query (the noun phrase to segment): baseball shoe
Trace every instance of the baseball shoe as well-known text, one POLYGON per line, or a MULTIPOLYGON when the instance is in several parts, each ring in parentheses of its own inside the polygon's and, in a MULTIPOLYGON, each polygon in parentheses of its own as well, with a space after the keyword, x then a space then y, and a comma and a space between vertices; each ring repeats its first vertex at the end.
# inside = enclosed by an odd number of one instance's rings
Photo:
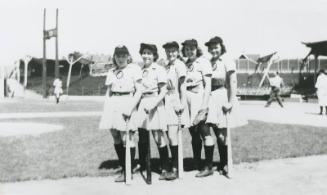
POLYGON ((213 175, 214 171, 213 172, 212 168, 207 167, 195 175, 195 177, 206 177, 212 175, 213 175))
POLYGON ((173 168, 172 172, 169 172, 166 177, 166 180, 174 180, 178 178, 178 172, 176 168, 173 168))

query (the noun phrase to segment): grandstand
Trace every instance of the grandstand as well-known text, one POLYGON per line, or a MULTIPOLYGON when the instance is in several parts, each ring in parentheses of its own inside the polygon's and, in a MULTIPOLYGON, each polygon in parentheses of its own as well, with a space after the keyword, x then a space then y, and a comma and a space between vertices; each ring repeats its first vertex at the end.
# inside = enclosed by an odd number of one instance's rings
MULTIPOLYGON (((76 63, 72 68, 72 74, 68 95, 104 95, 106 91, 104 84, 106 74, 112 63, 110 55, 93 55, 87 54, 90 61, 86 62, 81 61, 76 63)), ((282 59, 272 64, 269 70, 269 73, 278 71, 284 80, 285 86, 282 92, 282 95, 286 96, 292 93, 312 93, 314 88, 313 85, 314 59, 309 59, 307 63, 300 72, 302 59, 282 59)), ((269 94, 269 84, 267 80, 264 81, 262 87, 258 88, 259 83, 263 75, 262 71, 267 67, 267 63, 263 63, 256 72, 256 65, 253 61, 259 59, 259 55, 252 54, 246 56, 252 59, 247 59, 241 56, 236 61, 238 88, 238 96, 264 96, 269 94)), ((38 58, 32 58, 28 64, 28 80, 26 88, 42 94, 42 59, 38 58)), ((62 77, 64 93, 67 94, 66 84, 69 67, 69 62, 63 59, 59 60, 60 68, 60 74, 62 77)), ((54 60, 48 59, 47 62, 47 83, 49 90, 48 94, 51 94, 52 88, 52 83, 54 79, 54 60)), ((318 64, 318 69, 322 68, 327 70, 327 59, 319 59, 318 64)), ((24 63, 21 59, 20 64, 20 75, 23 76, 24 68, 24 63)), ((20 79, 21 83, 24 79, 20 79)))

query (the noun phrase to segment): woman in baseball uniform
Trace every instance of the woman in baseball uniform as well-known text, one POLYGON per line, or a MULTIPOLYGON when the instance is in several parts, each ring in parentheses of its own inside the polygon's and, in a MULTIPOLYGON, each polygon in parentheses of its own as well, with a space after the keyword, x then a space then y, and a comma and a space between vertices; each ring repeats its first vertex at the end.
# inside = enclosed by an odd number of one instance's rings
POLYGON ((172 172, 169 173, 166 179, 169 180, 173 180, 177 178, 178 174, 178 114, 182 115, 181 116, 181 124, 184 128, 189 126, 189 118, 186 99, 186 89, 184 83, 186 75, 186 68, 184 63, 178 58, 181 58, 179 54, 179 46, 177 42, 173 41, 174 42, 168 42, 163 45, 167 56, 167 63, 166 68, 168 80, 167 85, 167 94, 165 97, 165 107, 167 119, 168 136, 170 143, 170 147, 172 159, 172 172))
POLYGON ((227 164, 227 152, 226 135, 227 131, 226 120, 226 112, 230 112, 229 127, 235 127, 247 124, 247 121, 238 116, 238 101, 236 95, 237 86, 236 71, 236 66, 234 61, 226 55, 226 49, 222 39, 216 36, 211 39, 207 42, 205 44, 208 48, 209 53, 212 55, 211 61, 212 67, 212 72, 211 93, 209 101, 209 109, 208 116, 206 122, 208 124, 212 127, 216 135, 217 139, 218 148, 220 157, 220 165, 218 169, 221 174, 228 175, 227 164))
POLYGON ((167 74, 165 68, 155 63, 158 58, 158 53, 156 45, 142 43, 139 52, 143 60, 142 75, 142 97, 138 109, 139 131, 139 155, 141 170, 145 170, 145 160, 147 153, 149 145, 149 135, 148 130, 151 130, 153 136, 158 148, 161 162, 162 172, 159 178, 161 180, 167 179, 166 178, 168 167, 168 148, 164 136, 164 132, 167 131, 166 115, 163 101, 165 96, 167 92, 167 74))
MULTIPOLYGON (((125 149, 124 147, 126 139, 130 139, 131 155, 132 163, 135 156, 134 132, 138 129, 136 107, 141 97, 141 82, 142 76, 140 67, 137 64, 129 63, 130 57, 128 49, 124 46, 119 46, 115 48, 113 59, 114 67, 108 72, 105 84, 108 86, 103 114, 101 118, 99 128, 102 129, 110 129, 113 137, 115 149, 121 166, 125 169, 125 149), (126 130, 131 131, 128 138, 126 138, 126 130)), ((124 182, 125 180, 124 171, 115 181, 118 182, 124 182)))
POLYGON ((321 69, 318 73, 317 81, 316 82, 315 87, 317 90, 316 94, 317 92, 318 101, 320 108, 320 115, 323 115, 323 110, 325 106, 325 113, 327 116, 327 75, 325 70, 321 69))
POLYGON ((211 135, 209 126, 205 123, 206 117, 206 113, 208 109, 208 105, 211 88, 211 80, 212 70, 210 62, 202 56, 202 53, 198 46, 197 40, 192 39, 191 40, 187 40, 182 43, 183 46, 182 51, 183 56, 187 58, 186 64, 187 72, 185 81, 186 89, 186 93, 188 106, 190 117, 190 126, 189 130, 192 137, 192 145, 195 164, 197 168, 200 172, 196 174, 196 177, 202 177, 213 174, 212 167, 212 155, 214 147, 214 143, 211 135), (202 139, 204 143, 206 163, 204 169, 200 168, 201 161, 202 139))

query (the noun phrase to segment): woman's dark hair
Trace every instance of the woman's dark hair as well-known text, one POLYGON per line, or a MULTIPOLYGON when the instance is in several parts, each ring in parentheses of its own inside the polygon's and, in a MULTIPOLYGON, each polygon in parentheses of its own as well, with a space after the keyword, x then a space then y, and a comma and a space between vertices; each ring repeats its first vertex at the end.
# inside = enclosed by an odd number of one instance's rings
POLYGON ((208 47, 208 51, 210 51, 210 47, 213 45, 220 44, 221 50, 221 54, 222 56, 225 52, 226 54, 226 48, 223 42, 222 38, 221 38, 217 36, 216 36, 212 38, 207 42, 204 44, 208 47))
POLYGON ((208 53, 210 50, 211 45, 218 44, 221 46, 221 54, 219 55, 222 55, 227 52, 226 49, 225 45, 221 42, 219 43, 213 43, 208 46, 208 53))
POLYGON ((153 53, 154 59, 153 61, 155 62, 157 61, 159 57, 156 45, 152 44, 142 43, 141 44, 139 52, 141 56, 145 48, 146 49, 147 49, 153 53))
MULTIPOLYGON (((128 55, 127 64, 129 64, 133 62, 132 58, 130 54, 126 54, 128 55)), ((116 66, 117 66, 117 63, 115 59, 116 54, 115 53, 112 59, 113 64, 116 66)))
MULTIPOLYGON (((196 47, 196 51, 197 49, 196 53, 196 57, 201 57, 203 54, 202 50, 198 47, 196 47)), ((185 54, 185 47, 187 47, 187 45, 185 46, 183 45, 181 50, 183 57, 187 57, 185 54)))

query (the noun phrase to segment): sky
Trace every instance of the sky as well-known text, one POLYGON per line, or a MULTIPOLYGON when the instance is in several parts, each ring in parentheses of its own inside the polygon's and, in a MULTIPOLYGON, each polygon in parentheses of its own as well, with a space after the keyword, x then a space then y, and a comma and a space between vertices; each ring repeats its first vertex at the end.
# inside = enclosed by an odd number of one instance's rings
MULTIPOLYGON (((223 39, 229 54, 235 58, 243 53, 264 55, 276 51, 281 58, 303 58, 310 50, 300 43, 327 40, 327 29, 326 25, 327 13, 327 0, 200 0, 93 0, 89 1, 49 0, 0 0, 0 65, 13 65, 14 61, 27 55, 42 57, 43 8, 46 8, 47 14, 46 28, 51 30, 55 25, 55 9, 59 8, 59 58, 63 57, 74 51, 87 52, 95 54, 112 54, 115 46, 125 44, 129 49, 134 59, 141 59, 138 53, 140 42, 158 44, 160 58, 165 56, 162 46, 165 42, 174 40, 180 43, 187 39, 193 38, 197 39, 201 48, 206 51, 204 43, 214 36, 219 36, 223 39)), ((47 58, 54 58, 55 45, 54 38, 47 42, 47 58)))

